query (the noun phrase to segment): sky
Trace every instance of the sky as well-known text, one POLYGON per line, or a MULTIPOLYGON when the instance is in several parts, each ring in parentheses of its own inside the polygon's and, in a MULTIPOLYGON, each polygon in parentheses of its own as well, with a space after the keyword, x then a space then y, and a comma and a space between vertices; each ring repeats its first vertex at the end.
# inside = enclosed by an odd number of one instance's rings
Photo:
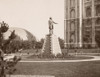
POLYGON ((0 22, 3 21, 5 21, 8 25, 9 23, 9 27, 15 27, 22 28, 27 30, 33 34, 38 39, 44 38, 46 34, 47 35, 49 33, 48 24, 49 17, 52 17, 53 20, 59 24, 57 24, 54 25, 54 33, 57 37, 64 38, 64 0, 0 0, 0 22))

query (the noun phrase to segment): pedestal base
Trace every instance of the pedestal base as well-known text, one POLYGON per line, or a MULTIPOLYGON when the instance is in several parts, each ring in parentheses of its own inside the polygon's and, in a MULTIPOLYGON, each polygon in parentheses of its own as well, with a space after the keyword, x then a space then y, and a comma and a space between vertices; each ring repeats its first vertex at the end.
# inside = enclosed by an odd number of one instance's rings
POLYGON ((43 53, 52 54, 56 56, 56 55, 60 53, 61 54, 62 53, 60 47, 58 39, 54 34, 50 34, 52 35, 46 35, 46 37, 43 45, 42 52, 43 53))

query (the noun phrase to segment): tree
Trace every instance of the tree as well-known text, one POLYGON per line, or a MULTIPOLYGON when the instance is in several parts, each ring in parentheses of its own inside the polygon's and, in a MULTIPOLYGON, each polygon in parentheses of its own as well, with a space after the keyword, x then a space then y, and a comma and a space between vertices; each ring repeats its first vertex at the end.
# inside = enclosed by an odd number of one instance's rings
POLYGON ((44 40, 43 37, 40 41, 36 42, 35 48, 37 49, 41 49, 42 48, 44 43, 44 40))
POLYGON ((43 37, 40 41, 40 42, 42 46, 41 46, 42 48, 44 43, 44 39, 43 37))
POLYGON ((32 42, 30 41, 23 41, 22 44, 22 48, 25 49, 30 49, 34 46, 32 46, 32 42))
POLYGON ((22 49, 22 42, 18 40, 14 40, 7 46, 7 50, 11 53, 19 52, 17 51, 21 49, 22 49))
POLYGON ((32 48, 35 49, 36 41, 34 40, 32 40, 31 44, 32 42, 32 48))
POLYGON ((36 42, 36 44, 35 48, 37 49, 41 49, 42 48, 42 44, 39 40, 39 42, 36 42))
POLYGON ((6 50, 7 52, 7 47, 14 38, 16 37, 15 32, 14 30, 9 37, 9 39, 4 42, 3 34, 9 29, 8 23, 7 25, 4 21, 1 23, 0 32, 0 66, 1 68, 0 73, 0 77, 6 77, 5 70, 6 67, 10 67, 9 66, 7 63, 7 62, 4 61, 4 55, 2 54, 7 53, 6 50))
MULTIPOLYGON (((2 49, 6 54, 7 52, 7 48, 16 36, 15 34, 15 30, 13 30, 11 34, 8 39, 9 40, 5 40, 7 41, 3 44, 3 49, 2 49)), ((3 41, 4 41, 4 40, 3 39, 3 41)))

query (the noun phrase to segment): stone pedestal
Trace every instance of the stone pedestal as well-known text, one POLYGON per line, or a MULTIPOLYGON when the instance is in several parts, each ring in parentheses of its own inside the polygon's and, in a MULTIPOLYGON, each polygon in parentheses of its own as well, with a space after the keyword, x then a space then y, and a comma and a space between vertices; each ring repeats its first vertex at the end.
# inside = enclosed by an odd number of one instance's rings
POLYGON ((61 50, 57 36, 53 34, 49 35, 46 35, 46 37, 43 45, 42 52, 43 53, 52 54, 56 56, 56 55, 60 53, 61 54, 62 53, 61 50))

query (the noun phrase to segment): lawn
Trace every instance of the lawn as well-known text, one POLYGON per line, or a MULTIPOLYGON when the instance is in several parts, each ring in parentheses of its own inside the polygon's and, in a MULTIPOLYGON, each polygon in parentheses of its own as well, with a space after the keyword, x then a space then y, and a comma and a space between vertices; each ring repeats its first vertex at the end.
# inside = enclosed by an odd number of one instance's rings
POLYGON ((100 61, 95 61, 91 62, 78 62, 72 63, 74 62, 64 63, 42 63, 44 62, 40 63, 27 63, 19 62, 16 67, 17 69, 17 71, 13 74, 17 74, 24 75, 22 74, 29 75, 54 75, 56 77, 100 77, 100 61))

